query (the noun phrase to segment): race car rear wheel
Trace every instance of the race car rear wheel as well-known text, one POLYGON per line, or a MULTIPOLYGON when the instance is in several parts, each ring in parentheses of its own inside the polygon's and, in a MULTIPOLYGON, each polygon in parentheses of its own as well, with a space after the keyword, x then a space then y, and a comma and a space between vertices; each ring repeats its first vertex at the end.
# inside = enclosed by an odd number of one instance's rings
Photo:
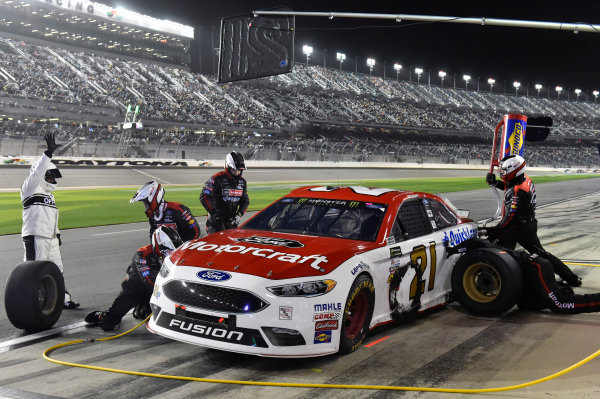
POLYGON ((522 273, 516 260, 507 252, 497 248, 481 248, 466 253, 456 263, 452 272, 451 283, 454 296, 458 302, 473 314, 487 316, 500 314, 512 308, 519 300, 522 290, 522 273))
POLYGON ((375 299, 373 281, 366 275, 362 273, 354 282, 349 292, 345 305, 341 324, 340 353, 344 354, 352 352, 358 348, 362 343, 368 331, 374 308, 375 299))
POLYGON ((7 280, 5 292, 5 305, 6 313, 11 323, 17 328, 32 331, 38 331, 47 329, 53 326, 59 318, 62 312, 65 292, 64 281, 61 271, 52 261, 27 261, 20 264, 12 271, 7 280))

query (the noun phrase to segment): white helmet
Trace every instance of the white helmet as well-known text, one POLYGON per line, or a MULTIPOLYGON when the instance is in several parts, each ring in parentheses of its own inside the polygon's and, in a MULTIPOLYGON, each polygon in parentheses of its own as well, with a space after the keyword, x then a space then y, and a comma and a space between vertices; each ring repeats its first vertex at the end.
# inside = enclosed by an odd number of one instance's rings
POLYGON ((140 188, 129 202, 132 203, 138 201, 143 201, 145 208, 145 212, 148 217, 152 216, 157 210, 162 202, 164 198, 164 190, 161 185, 155 181, 150 181, 140 188))
POLYGON ((183 244, 183 242, 176 230, 168 226, 164 225, 158 227, 153 233, 151 239, 151 245, 155 253, 161 261, 165 258, 169 256, 173 251, 183 244))
POLYGON ((43 190, 47 192, 51 192, 55 190, 57 186, 56 178, 62 178, 62 176, 56 165, 54 163, 50 162, 44 176, 44 180, 41 184, 43 190))
POLYGON ((239 175, 240 177, 245 169, 246 169, 244 157, 241 153, 233 151, 227 154, 225 162, 225 170, 229 172, 233 176, 235 176, 234 171, 240 171, 239 175))
POLYGON ((518 176, 523 175, 525 171, 525 160, 521 156, 512 154, 507 156, 502 159, 499 168, 502 179, 506 181, 510 181, 514 179, 518 176))

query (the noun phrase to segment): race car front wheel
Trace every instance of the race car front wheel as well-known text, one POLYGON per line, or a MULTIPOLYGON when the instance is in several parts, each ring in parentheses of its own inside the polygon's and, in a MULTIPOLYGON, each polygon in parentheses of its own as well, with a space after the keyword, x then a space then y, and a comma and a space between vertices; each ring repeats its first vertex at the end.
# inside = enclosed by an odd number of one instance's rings
POLYGON ((344 354, 352 352, 358 348, 362 343, 368 331, 374 308, 374 288, 372 280, 366 275, 362 273, 354 282, 350 290, 346 301, 342 318, 342 322, 340 344, 340 353, 344 354))
POLYGON ((52 261, 27 261, 20 264, 12 271, 7 280, 5 292, 5 305, 6 313, 11 323, 17 328, 32 331, 38 331, 48 329, 54 325, 62 313, 65 292, 64 281, 61 271, 52 261))
POLYGON ((482 316, 487 316, 500 314, 512 308, 518 301, 522 292, 522 273, 516 260, 507 252, 497 248, 480 248, 464 254, 456 263, 453 269, 451 278, 452 290, 455 298, 461 305, 474 314, 482 316))

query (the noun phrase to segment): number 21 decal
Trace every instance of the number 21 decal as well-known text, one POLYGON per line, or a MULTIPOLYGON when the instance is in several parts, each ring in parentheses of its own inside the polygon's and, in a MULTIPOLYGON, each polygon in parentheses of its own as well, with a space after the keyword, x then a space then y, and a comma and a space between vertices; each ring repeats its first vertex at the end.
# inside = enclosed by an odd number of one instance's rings
POLYGON ((435 281, 437 258, 435 246, 435 242, 429 242, 429 250, 428 252, 426 246, 422 245, 414 247, 410 255, 411 263, 415 264, 420 267, 420 272, 415 275, 411 283, 410 294, 410 299, 414 298, 417 294, 417 289, 419 289, 419 294, 425 293, 425 280, 423 277, 428 265, 430 266, 427 289, 427 291, 433 290, 435 281), (429 251, 430 256, 427 255, 429 251))

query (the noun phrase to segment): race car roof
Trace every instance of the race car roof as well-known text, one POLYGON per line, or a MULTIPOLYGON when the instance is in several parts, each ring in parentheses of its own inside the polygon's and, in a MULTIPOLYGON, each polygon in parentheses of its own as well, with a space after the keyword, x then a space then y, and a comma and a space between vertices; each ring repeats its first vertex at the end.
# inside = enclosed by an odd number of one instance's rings
POLYGON ((292 191, 285 197, 301 197, 314 198, 337 199, 356 201, 375 201, 379 203, 390 204, 400 198, 422 193, 417 193, 410 191, 405 191, 393 189, 367 187, 361 186, 305 186, 292 191))

